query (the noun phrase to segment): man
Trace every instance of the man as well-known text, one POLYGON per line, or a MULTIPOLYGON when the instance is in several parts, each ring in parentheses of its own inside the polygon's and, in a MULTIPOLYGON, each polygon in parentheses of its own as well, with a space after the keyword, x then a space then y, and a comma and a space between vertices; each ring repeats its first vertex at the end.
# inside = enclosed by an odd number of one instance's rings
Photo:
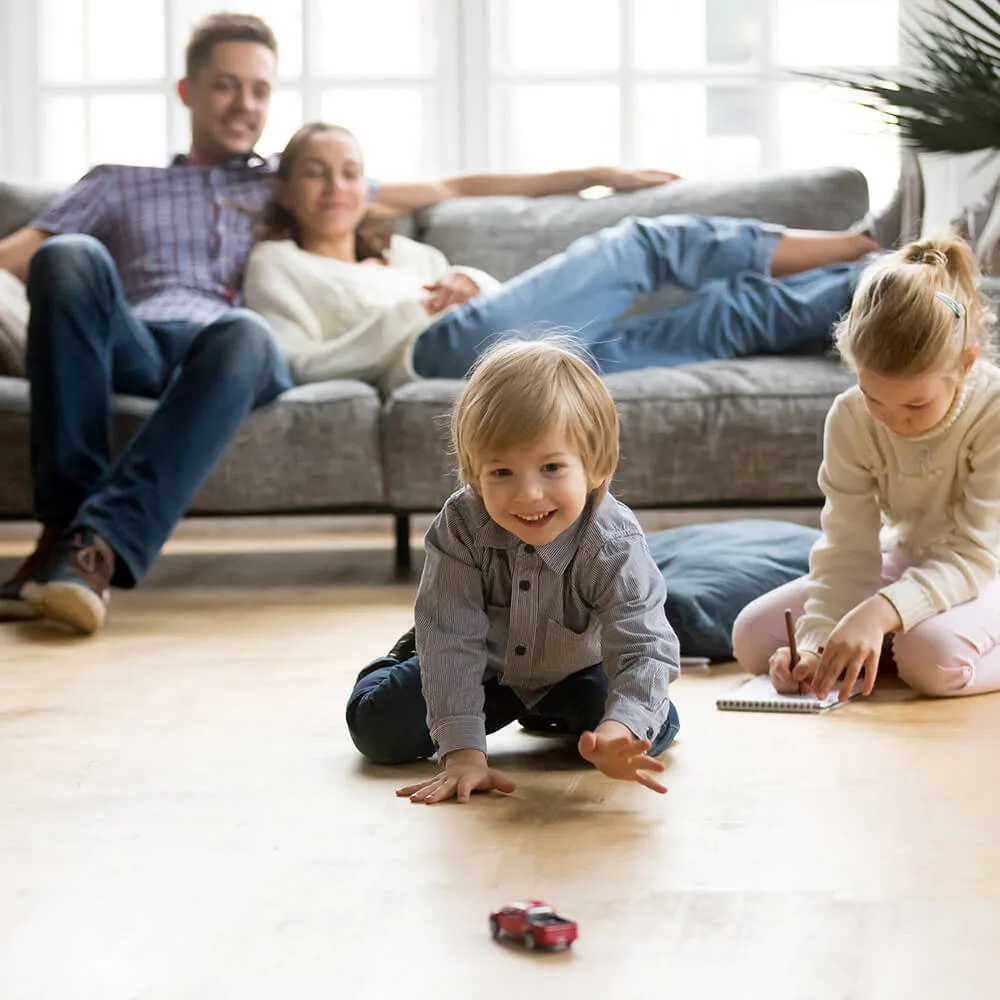
MULTIPOLYGON (((44 527, 35 551, 0 589, 0 618, 27 618, 42 615, 89 634, 104 623, 110 585, 133 587, 142 577, 246 415, 292 386, 289 370, 264 320, 238 305, 243 268, 252 244, 254 218, 269 195, 273 165, 253 152, 264 127, 277 67, 277 44, 270 27, 254 16, 223 13, 208 17, 192 34, 178 93, 191 115, 191 151, 165 168, 97 166, 31 224, 0 242, 0 266, 26 282, 30 307, 26 367, 31 386, 31 436, 35 515, 44 527), (116 462, 111 461, 109 439, 111 396, 114 391, 158 399, 158 405, 116 462)), ((515 177, 467 177, 431 183, 381 185, 375 199, 389 215, 410 211, 453 197, 495 193, 538 195, 577 190, 598 182, 626 190, 666 182, 675 175, 605 169, 515 177)))

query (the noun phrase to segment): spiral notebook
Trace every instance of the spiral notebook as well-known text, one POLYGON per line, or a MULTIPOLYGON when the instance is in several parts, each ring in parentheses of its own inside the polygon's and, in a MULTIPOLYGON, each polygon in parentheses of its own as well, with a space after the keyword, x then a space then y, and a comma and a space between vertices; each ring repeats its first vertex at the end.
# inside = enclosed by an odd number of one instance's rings
MULTIPOLYGON (((729 694, 716 699, 717 708, 724 710, 774 712, 785 712, 819 714, 839 707, 847 703, 839 701, 839 687, 835 687, 824 699, 818 699, 814 694, 796 695, 778 693, 767 675, 758 675, 749 680, 729 694)), ((859 680, 852 689, 848 700, 858 697, 862 693, 863 681, 859 680)))

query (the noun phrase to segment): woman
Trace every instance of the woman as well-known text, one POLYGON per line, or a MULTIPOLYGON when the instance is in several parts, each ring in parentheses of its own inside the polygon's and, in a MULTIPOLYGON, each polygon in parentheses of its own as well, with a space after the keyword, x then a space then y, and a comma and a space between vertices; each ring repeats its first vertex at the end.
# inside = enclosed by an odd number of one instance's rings
POLYGON ((831 325, 848 305, 861 268, 854 263, 880 245, 864 230, 829 234, 796 232, 750 220, 665 216, 658 219, 627 219, 616 226, 577 240, 566 250, 503 284, 478 269, 450 265, 439 250, 396 235, 387 236, 368 215, 369 194, 360 147, 353 135, 341 127, 314 122, 294 134, 281 156, 266 234, 250 256, 245 282, 246 303, 270 321, 298 382, 355 377, 389 389, 415 378, 462 378, 485 347, 510 330, 526 335, 556 326, 579 332, 603 373, 716 358, 781 351, 828 338, 831 325), (622 319, 637 296, 668 283, 695 291, 689 302, 622 319))

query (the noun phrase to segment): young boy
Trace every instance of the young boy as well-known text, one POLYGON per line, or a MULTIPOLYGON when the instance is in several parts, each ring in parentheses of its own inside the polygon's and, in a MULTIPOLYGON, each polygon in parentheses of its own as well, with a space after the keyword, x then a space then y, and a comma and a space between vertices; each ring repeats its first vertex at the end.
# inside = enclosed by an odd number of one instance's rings
POLYGON ((472 791, 513 791, 514 782, 488 765, 486 735, 531 712, 525 723, 578 736, 579 754, 609 777, 635 781, 659 793, 667 791, 654 775, 665 768, 655 757, 673 741, 680 724, 667 687, 678 672, 679 643, 664 614, 665 586, 635 516, 607 492, 618 458, 618 422, 614 404, 602 381, 580 357, 553 341, 506 341, 489 351, 478 364, 453 411, 452 429, 463 488, 450 497, 425 536, 426 560, 416 600, 415 650, 405 635, 393 652, 362 670, 347 706, 347 723, 356 747, 374 763, 401 764, 437 754, 444 767, 435 778, 397 790, 417 802, 467 801, 472 791))

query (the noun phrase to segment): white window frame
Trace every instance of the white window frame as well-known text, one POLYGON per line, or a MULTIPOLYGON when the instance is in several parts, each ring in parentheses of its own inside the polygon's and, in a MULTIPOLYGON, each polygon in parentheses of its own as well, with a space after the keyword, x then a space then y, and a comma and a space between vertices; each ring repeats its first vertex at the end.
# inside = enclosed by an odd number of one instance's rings
MULTIPOLYGON (((303 0, 303 50, 302 78, 280 82, 282 87, 292 86, 302 94, 304 120, 320 117, 322 91, 334 88, 418 87, 426 92, 441 128, 425 140, 434 146, 436 174, 508 169, 503 141, 504 87, 509 82, 613 82, 620 88, 621 162, 636 166, 635 94, 637 86, 645 80, 737 84, 757 87, 760 100, 762 171, 771 172, 781 167, 776 158, 779 148, 778 95, 781 84, 796 79, 789 70, 773 63, 773 0, 766 0, 762 61, 757 70, 649 72, 635 68, 632 50, 635 0, 620 0, 622 15, 620 68, 606 72, 569 74, 506 74, 490 67, 490 0, 441 0, 438 72, 433 79, 377 76, 346 79, 318 75, 312 43, 321 0, 303 0)), ((168 76, 186 39, 176 35, 170 15, 165 18, 164 47, 167 79, 147 82, 41 85, 36 5, 19 0, 0 0, 0 179, 29 179, 41 176, 43 152, 41 113, 44 97, 56 94, 80 96, 115 93, 164 95, 167 99, 168 149, 173 150, 179 138, 186 135, 186 112, 175 95, 175 80, 168 76)), ((900 0, 903 15, 934 0, 900 0)), ((647 164, 669 168, 671 164, 647 164)))

